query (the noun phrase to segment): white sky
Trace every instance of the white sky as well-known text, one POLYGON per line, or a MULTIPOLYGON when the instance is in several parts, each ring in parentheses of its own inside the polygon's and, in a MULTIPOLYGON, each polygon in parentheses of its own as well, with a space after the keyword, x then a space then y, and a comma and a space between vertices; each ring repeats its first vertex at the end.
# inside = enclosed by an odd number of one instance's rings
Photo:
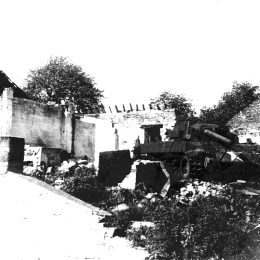
POLYGON ((224 91, 231 91, 233 81, 248 81, 254 84, 260 84, 260 0, 150 0, 75 0, 71 1, 45 0, 16 0, 0 0, 0 22, 1 30, 0 53, 0 67, 17 85, 22 86, 30 69, 34 69, 47 63, 51 56, 68 56, 73 63, 81 66, 85 72, 94 77, 98 88, 104 90, 105 104, 139 104, 148 102, 150 98, 156 97, 164 90, 171 90, 178 93, 183 93, 188 98, 192 99, 196 107, 210 106, 217 102, 224 91))

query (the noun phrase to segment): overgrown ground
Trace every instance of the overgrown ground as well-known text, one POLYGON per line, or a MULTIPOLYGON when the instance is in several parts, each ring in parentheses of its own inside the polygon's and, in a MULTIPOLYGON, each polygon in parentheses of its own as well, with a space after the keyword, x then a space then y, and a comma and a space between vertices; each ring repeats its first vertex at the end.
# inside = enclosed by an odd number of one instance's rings
POLYGON ((227 169, 219 168, 213 173, 196 180, 186 180, 178 183, 170 190, 165 198, 155 193, 148 193, 142 185, 133 190, 123 189, 118 187, 106 188, 100 182, 93 166, 85 162, 71 163, 58 167, 47 173, 45 169, 39 169, 30 173, 30 174, 79 198, 111 212, 113 216, 105 217, 102 221, 105 226, 116 227, 114 236, 125 236, 131 240, 134 246, 146 247, 150 254, 150 259, 260 259, 260 200, 258 194, 260 187, 260 172, 258 166, 250 164, 239 164, 227 169), (245 180, 238 183, 237 180, 245 180))

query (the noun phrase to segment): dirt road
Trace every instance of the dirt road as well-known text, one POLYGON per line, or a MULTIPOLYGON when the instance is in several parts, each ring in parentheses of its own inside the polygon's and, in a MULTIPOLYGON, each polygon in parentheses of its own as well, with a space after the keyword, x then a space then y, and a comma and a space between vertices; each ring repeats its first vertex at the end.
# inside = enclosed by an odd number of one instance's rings
POLYGON ((0 175, 0 204, 1 208, 0 215, 0 259, 41 260, 94 259, 138 259, 143 260, 147 254, 145 251, 132 248, 127 240, 118 237, 112 238, 113 229, 104 228, 102 224, 98 222, 100 215, 108 214, 107 213, 57 190, 46 184, 33 178, 12 173, 8 173, 4 175, 0 175))

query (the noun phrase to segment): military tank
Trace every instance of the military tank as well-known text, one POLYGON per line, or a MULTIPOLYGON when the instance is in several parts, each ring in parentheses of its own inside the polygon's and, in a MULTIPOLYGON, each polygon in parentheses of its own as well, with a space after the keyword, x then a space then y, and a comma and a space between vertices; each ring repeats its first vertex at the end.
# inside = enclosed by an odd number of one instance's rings
MULTIPOLYGON (((157 131, 155 126, 143 126, 145 133, 145 140, 143 144, 137 142, 133 151, 135 159, 147 160, 159 162, 160 161, 168 165, 168 170, 170 164, 170 174, 177 173, 184 179, 190 176, 196 176, 205 173, 212 162, 216 163, 220 163, 226 159, 227 152, 232 150, 232 147, 239 143, 239 139, 237 135, 231 133, 228 127, 224 125, 212 124, 205 123, 197 120, 187 120, 183 117, 178 117, 174 129, 167 129, 166 134, 166 140, 162 142, 159 129, 163 126, 161 125, 157 125, 157 131)), ((242 160, 239 155, 234 152, 237 157, 237 161, 242 160)))

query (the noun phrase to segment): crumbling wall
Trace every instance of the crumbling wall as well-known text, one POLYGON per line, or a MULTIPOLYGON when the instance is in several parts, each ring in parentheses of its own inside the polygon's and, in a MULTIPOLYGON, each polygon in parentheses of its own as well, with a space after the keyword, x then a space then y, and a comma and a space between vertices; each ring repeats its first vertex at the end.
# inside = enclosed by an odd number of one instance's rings
MULTIPOLYGON (((91 148, 90 144, 92 143, 92 153, 94 153, 94 157, 95 165, 98 166, 99 157, 99 153, 103 151, 110 151, 115 150, 115 135, 114 133, 115 129, 113 129, 112 124, 110 120, 101 120, 98 115, 94 117, 88 116, 89 115, 84 115, 84 117, 83 117, 78 120, 76 120, 76 124, 75 145, 76 154, 78 154, 77 149, 82 149, 80 148, 76 148, 86 144, 86 139, 85 141, 86 137, 89 144, 87 147, 90 151, 87 154, 88 157, 90 153, 91 155, 91 148), (91 136, 86 133, 82 136, 80 137, 79 135, 80 131, 76 129, 78 124, 82 125, 86 124, 90 126, 89 129, 91 132, 91 136), (83 141, 82 142, 78 142, 78 138, 83 141)), ((92 159, 92 156, 89 157, 92 159)))
POLYGON ((246 142, 247 138, 251 138, 252 141, 257 143, 260 144, 260 100, 256 100, 256 101, 252 103, 249 107, 245 109, 241 112, 232 118, 228 123, 228 124, 233 132, 237 134, 239 136, 239 140, 241 143, 246 142))
POLYGON ((23 138, 25 139, 25 144, 30 145, 33 147, 42 147, 45 152, 46 162, 55 163, 60 157, 59 152, 65 151, 79 157, 86 155, 90 158, 94 160, 95 148, 95 125, 87 122, 84 122, 79 119, 74 119, 74 114, 73 105, 69 103, 68 107, 62 106, 47 105, 42 103, 27 99, 27 95, 18 87, 5 75, 3 76, 0 70, 0 86, 1 90, 0 97, 0 119, 1 117, 0 132, 0 136, 9 136, 23 138))
POLYGON ((62 148, 63 146, 62 142, 63 126, 63 113, 60 107, 49 106, 35 101, 17 98, 13 98, 13 112, 12 127, 11 136, 23 137, 26 143, 31 145, 38 146, 53 148, 62 148))
POLYGON ((76 119, 75 124, 75 132, 74 149, 75 157, 79 157, 85 155, 89 158, 89 159, 94 160, 95 154, 95 124, 86 122, 76 119))
POLYGON ((114 129, 117 129, 119 140, 119 149, 123 150, 124 149, 128 149, 132 150, 136 140, 139 137, 141 143, 145 142, 144 141, 144 130, 140 128, 143 125, 159 124, 163 124, 163 128, 161 128, 161 136, 163 141, 165 137, 166 128, 171 128, 175 123, 175 115, 174 110, 160 110, 151 109, 143 111, 136 111, 120 113, 102 114, 100 115, 100 119, 105 120, 109 120, 112 124, 114 129))
POLYGON ((74 153, 75 157, 80 157, 86 155, 91 159, 94 159, 95 155, 95 124, 81 121, 80 119, 73 119, 73 110, 70 105, 68 109, 63 106, 53 106, 44 104, 31 100, 14 97, 12 88, 4 89, 4 90, 0 98, 0 114, 1 118, 0 133, 3 136, 10 136, 24 138, 26 144, 35 147, 42 147, 46 149, 56 149, 65 150, 69 153, 74 153))
POLYGON ((99 164, 99 153, 104 151, 127 150, 132 151, 136 141, 138 137, 143 144, 144 141, 144 130, 139 127, 145 124, 149 125, 152 124, 163 124, 163 128, 161 130, 161 135, 163 140, 166 128, 171 128, 175 123, 175 115, 174 110, 165 110, 147 109, 144 111, 128 111, 122 112, 104 113, 96 115, 89 115, 85 114, 80 120, 86 122, 95 124, 95 163, 97 167, 99 164))

